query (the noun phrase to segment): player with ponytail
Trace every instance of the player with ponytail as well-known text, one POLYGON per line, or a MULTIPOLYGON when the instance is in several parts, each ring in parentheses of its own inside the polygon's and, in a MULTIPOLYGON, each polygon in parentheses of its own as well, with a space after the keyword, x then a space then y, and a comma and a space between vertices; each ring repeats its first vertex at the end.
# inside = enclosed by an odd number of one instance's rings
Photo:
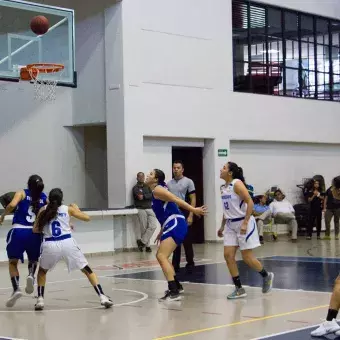
POLYGON ((152 199, 152 208, 161 226, 161 230, 156 240, 160 244, 156 256, 159 263, 168 282, 168 290, 165 292, 165 296, 160 299, 162 301, 175 301, 180 300, 179 294, 184 291, 182 286, 176 278, 174 269, 169 259, 176 247, 181 245, 186 236, 188 227, 185 218, 178 207, 189 211, 198 216, 204 215, 208 212, 206 206, 198 207, 193 207, 181 199, 170 193, 165 183, 165 177, 164 172, 158 169, 153 169, 146 178, 146 183, 151 189, 153 194, 152 199))
POLYGON ((48 204, 41 209, 34 225, 33 232, 38 234, 43 234, 44 241, 42 245, 42 250, 38 275, 38 298, 34 309, 39 311, 44 309, 44 297, 46 282, 46 276, 48 271, 54 268, 57 263, 62 259, 66 262, 69 270, 79 269, 85 274, 99 296, 101 305, 107 308, 112 307, 113 303, 109 297, 105 295, 96 275, 90 268, 86 259, 72 236, 72 228, 70 222, 71 217, 87 222, 91 219, 89 216, 80 210, 76 204, 72 204, 68 206, 63 205, 63 193, 61 189, 55 188, 49 193, 48 204))
POLYGON ((29 273, 27 279, 25 292, 28 294, 32 294, 34 290, 34 276, 37 268, 38 260, 40 256, 41 236, 33 233, 32 229, 37 215, 41 207, 45 205, 47 198, 45 193, 43 193, 44 185, 42 178, 38 175, 33 175, 29 177, 26 189, 16 192, 12 200, 7 206, 0 218, 0 224, 2 224, 6 215, 14 212, 12 229, 8 232, 7 239, 7 253, 9 261, 9 268, 10 276, 13 288, 13 292, 6 304, 7 307, 13 307, 18 299, 23 295, 19 287, 19 281, 18 260, 24 261, 24 253, 26 252, 28 259, 28 269, 29 273))
POLYGON ((240 249, 244 261, 249 266, 260 274, 263 280, 262 292, 266 294, 272 289, 274 274, 265 270, 262 264, 258 261, 252 250, 260 246, 259 238, 256 223, 252 214, 254 205, 246 186, 242 168, 233 162, 229 162, 223 166, 220 172, 220 178, 225 181, 225 185, 221 187, 221 196, 223 207, 223 213, 221 227, 218 232, 218 236, 224 239, 224 256, 235 286, 235 290, 226 297, 229 299, 236 299, 243 298, 247 296, 245 289, 242 286, 237 265, 235 258, 237 250, 240 249))

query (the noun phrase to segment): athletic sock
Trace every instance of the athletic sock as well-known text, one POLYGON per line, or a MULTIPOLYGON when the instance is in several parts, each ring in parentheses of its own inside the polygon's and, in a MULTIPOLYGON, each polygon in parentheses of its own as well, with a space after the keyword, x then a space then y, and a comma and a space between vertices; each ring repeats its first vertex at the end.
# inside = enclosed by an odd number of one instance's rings
POLYGON ((40 297, 44 298, 44 294, 45 288, 44 286, 38 286, 38 297, 40 297))
POLYGON ((14 276, 16 277, 12 277, 11 280, 12 285, 14 292, 18 290, 19 288, 19 276, 14 276))
POLYGON ((233 284, 234 282, 235 287, 239 289, 240 288, 242 288, 242 283, 241 285, 240 277, 238 276, 232 278, 233 280, 233 284))
POLYGON ((37 263, 30 263, 28 264, 28 268, 29 276, 30 276, 34 277, 37 267, 37 263))
POLYGON ((180 288, 181 285, 176 276, 174 276, 174 280, 176 283, 177 288, 180 288))
POLYGON ((328 321, 332 321, 332 320, 337 318, 338 312, 338 311, 333 309, 329 309, 328 312, 326 320, 328 321))
POLYGON ((263 268, 259 273, 263 278, 267 277, 268 276, 268 272, 263 268))
POLYGON ((98 286, 94 286, 94 288, 96 292, 99 296, 102 295, 104 295, 104 293, 100 284, 96 285, 98 286))
POLYGON ((171 281, 168 281, 168 287, 170 292, 174 293, 178 293, 178 288, 177 284, 175 280, 171 281))

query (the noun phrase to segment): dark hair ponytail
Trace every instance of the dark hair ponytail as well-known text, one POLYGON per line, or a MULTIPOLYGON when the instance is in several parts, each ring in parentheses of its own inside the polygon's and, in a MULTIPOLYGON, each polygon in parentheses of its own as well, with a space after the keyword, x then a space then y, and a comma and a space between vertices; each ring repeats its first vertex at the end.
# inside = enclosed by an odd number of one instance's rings
POLYGON ((340 176, 338 176, 334 178, 332 182, 332 186, 337 189, 340 189, 340 176))
POLYGON ((40 215, 38 220, 37 225, 39 232, 43 232, 42 231, 45 225, 49 224, 50 222, 56 218, 58 212, 58 208, 62 205, 63 195, 63 193, 61 189, 57 188, 50 190, 48 201, 49 199, 49 202, 45 210, 42 211, 40 215))
POLYGON ((163 171, 158 169, 154 169, 155 174, 155 178, 158 179, 158 184, 164 187, 166 187, 165 179, 165 175, 163 171))
POLYGON ((38 175, 33 175, 29 177, 28 183, 28 187, 32 199, 31 204, 33 212, 37 215, 39 211, 40 205, 40 196, 44 189, 44 184, 42 178, 38 175))
POLYGON ((228 162, 228 166, 230 173, 231 171, 233 175, 233 179, 238 179, 240 180, 246 185, 245 179, 243 173, 243 169, 237 165, 238 164, 232 162, 228 162))

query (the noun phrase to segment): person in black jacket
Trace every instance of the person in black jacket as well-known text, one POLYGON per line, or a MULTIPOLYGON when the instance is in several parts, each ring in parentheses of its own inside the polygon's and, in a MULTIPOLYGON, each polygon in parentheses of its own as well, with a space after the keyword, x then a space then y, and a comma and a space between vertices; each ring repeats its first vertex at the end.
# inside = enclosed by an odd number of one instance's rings
POLYGON ((325 189, 321 187, 320 182, 316 180, 313 180, 312 186, 305 194, 308 200, 309 206, 309 220, 307 240, 311 240, 314 226, 316 221, 317 239, 320 239, 322 216, 323 200, 324 202, 325 192, 324 194, 325 189))
POLYGON ((339 224, 340 214, 340 176, 338 176, 333 179, 331 187, 327 191, 325 197, 324 205, 325 219, 326 231, 324 240, 331 240, 330 232, 331 226, 331 222, 334 216, 335 235, 335 239, 339 241, 340 222, 339 224))

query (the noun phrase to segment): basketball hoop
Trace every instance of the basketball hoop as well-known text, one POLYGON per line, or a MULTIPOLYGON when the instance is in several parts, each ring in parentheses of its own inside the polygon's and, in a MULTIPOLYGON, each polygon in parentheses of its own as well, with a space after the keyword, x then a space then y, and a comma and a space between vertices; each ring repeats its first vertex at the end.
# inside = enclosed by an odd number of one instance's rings
POLYGON ((64 65, 60 64, 46 63, 36 63, 34 64, 30 64, 20 69, 20 79, 24 81, 29 81, 33 83, 35 91, 35 99, 43 102, 52 101, 56 100, 56 88, 58 81, 59 81, 64 70, 64 65), (59 76, 56 75, 53 79, 47 77, 48 75, 54 73, 58 73, 59 76))

